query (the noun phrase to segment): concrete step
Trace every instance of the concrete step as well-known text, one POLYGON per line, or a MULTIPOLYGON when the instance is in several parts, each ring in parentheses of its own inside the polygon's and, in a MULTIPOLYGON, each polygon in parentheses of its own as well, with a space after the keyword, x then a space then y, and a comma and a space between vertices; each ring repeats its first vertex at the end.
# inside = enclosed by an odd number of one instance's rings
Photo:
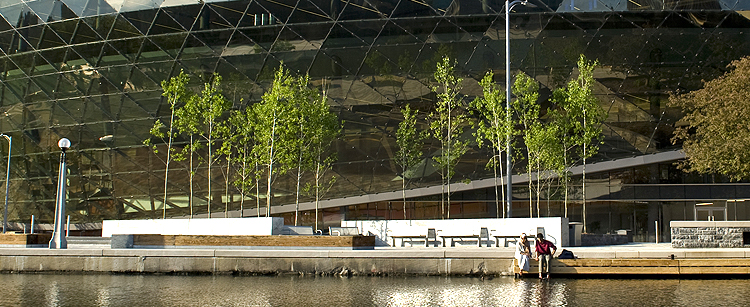
POLYGON ((75 246, 83 245, 90 246, 105 247, 109 247, 111 244, 111 238, 107 237, 94 237, 74 236, 70 237, 66 237, 68 245, 77 245, 75 246))

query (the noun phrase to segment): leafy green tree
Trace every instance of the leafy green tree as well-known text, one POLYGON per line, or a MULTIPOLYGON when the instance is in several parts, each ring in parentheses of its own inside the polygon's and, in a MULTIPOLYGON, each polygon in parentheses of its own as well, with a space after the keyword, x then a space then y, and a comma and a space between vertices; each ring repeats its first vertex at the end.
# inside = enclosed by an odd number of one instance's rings
POLYGON ((704 174, 719 174, 724 175, 735 181, 746 179, 750 178, 750 109, 750 57, 744 57, 733 62, 727 67, 728 71, 723 75, 713 80, 704 82, 703 88, 692 92, 672 95, 669 104, 683 109, 684 117, 680 120, 686 124, 676 130, 672 140, 675 144, 682 142, 686 159, 678 166, 685 171, 692 171, 704 174))
POLYGON ((220 89, 222 77, 214 72, 212 80, 205 84, 200 94, 194 96, 181 108, 178 111, 183 124, 183 128, 191 135, 191 143, 190 147, 194 150, 198 148, 198 142, 194 142, 192 136, 196 135, 201 138, 205 145, 200 144, 207 147, 207 156, 206 160, 207 166, 208 189, 207 196, 207 209, 209 219, 211 215, 212 191, 212 167, 215 162, 215 143, 221 129, 217 127, 223 124, 220 118, 227 111, 231 108, 231 102, 224 97, 220 89))
POLYGON ((551 114, 552 124, 556 126, 558 130, 558 141, 561 147, 561 154, 560 167, 556 170, 559 176, 563 186, 564 217, 568 217, 569 188, 568 187, 570 175, 569 168, 573 166, 574 161, 571 154, 575 147, 575 137, 571 120, 568 116, 568 112, 571 105, 568 101, 567 92, 565 88, 559 88, 554 91, 552 101, 557 107, 551 114))
MULTIPOLYGON (((495 190, 497 213, 498 218, 501 210, 500 203, 500 193, 504 202, 505 196, 502 162, 502 153, 506 151, 506 142, 516 134, 513 125, 510 112, 505 107, 505 91, 498 86, 493 80, 493 72, 488 72, 480 82, 483 92, 483 96, 474 100, 471 105, 478 113, 480 120, 476 122, 476 131, 475 136, 480 147, 484 144, 489 145, 492 149, 493 155, 485 167, 493 169, 495 184, 495 190), (500 171, 500 183, 498 186, 498 168, 500 171), (497 190, 500 185, 501 193, 497 190)), ((506 212, 502 209, 503 217, 506 217, 506 212)), ((510 160, 505 163, 511 163, 510 160)))
POLYGON ((405 195, 407 172, 421 162, 423 154, 422 150, 424 143, 424 139, 428 136, 424 133, 420 132, 417 126, 418 110, 410 108, 409 103, 399 110, 405 119, 399 124, 396 134, 396 142, 398 147, 397 158, 397 163, 401 169, 402 193, 404 215, 404 219, 407 219, 406 197, 405 195))
POLYGON ((533 217, 533 203, 532 199, 533 183, 531 179, 531 175, 538 166, 536 161, 539 147, 535 142, 535 132, 541 131, 540 114, 540 105, 538 101, 539 93, 539 85, 535 80, 523 73, 518 73, 512 89, 517 98, 516 100, 512 102, 512 107, 516 116, 516 124, 522 128, 522 132, 527 157, 526 170, 529 177, 528 183, 529 195, 529 207, 530 217, 533 217))
MULTIPOLYGON (((306 125, 310 131, 309 136, 311 140, 310 152, 312 160, 313 185, 307 189, 313 191, 315 200, 315 228, 318 229, 319 219, 319 202, 326 192, 331 189, 336 180, 336 176, 332 176, 326 181, 328 171, 332 170, 332 164, 337 160, 337 156, 331 149, 332 143, 341 132, 341 126, 336 115, 332 113, 327 103, 327 97, 325 92, 322 97, 310 101, 310 105, 308 121, 306 125)), ((307 81, 300 82, 299 86, 307 86, 307 81)), ((298 91, 302 91, 301 87, 298 91)))
MULTIPOLYGON (((198 131, 195 128, 195 124, 190 121, 195 119, 186 115, 189 113, 181 108, 176 111, 176 119, 174 125, 178 132, 189 137, 189 143, 184 146, 181 151, 175 152, 175 161, 183 161, 188 160, 188 172, 189 192, 188 205, 191 219, 194 214, 194 186, 195 168, 201 164, 200 157, 196 158, 195 153, 203 146, 194 139, 198 131)), ((194 96, 190 98, 190 100, 194 99, 194 96)))
POLYGON ((582 212, 583 220, 583 231, 587 232, 586 216, 587 218, 586 207, 587 203, 586 194, 586 160, 594 155, 598 153, 602 135, 602 130, 601 126, 606 118, 606 113, 600 105, 598 100, 593 94, 592 88, 594 83, 593 72, 598 65, 598 61, 588 61, 584 55, 580 55, 578 62, 579 76, 567 84, 568 100, 572 104, 568 114, 573 124, 574 137, 574 143, 579 150, 579 154, 583 161, 582 184, 583 208, 582 212))
MULTIPOLYGON (((560 127, 551 123, 546 123, 536 122, 530 126, 530 131, 524 134, 524 141, 529 151, 529 159, 528 164, 532 165, 532 169, 537 170, 537 178, 535 186, 537 217, 539 217, 541 212, 540 205, 541 201, 540 196, 542 193, 542 188, 545 182, 550 183, 549 178, 553 175, 551 171, 558 172, 563 168, 562 157, 563 147, 559 140, 559 131, 560 127)), ((528 181, 533 182, 533 180, 528 181)))
MULTIPOLYGON (((168 188, 169 171, 173 150, 172 146, 175 133, 174 128, 175 114, 178 104, 184 104, 192 95, 188 89, 189 77, 184 71, 180 71, 180 74, 167 80, 162 81, 161 86, 163 90, 162 96, 164 96, 170 108, 170 115, 169 126, 167 132, 162 131, 165 127, 161 120, 157 120, 154 125, 149 131, 151 135, 159 138, 167 144, 165 167, 164 184, 163 214, 162 218, 166 218, 166 211, 168 195, 168 188)), ((152 143, 150 138, 144 141, 144 144, 152 147, 155 153, 159 153, 156 145, 152 143)))
POLYGON ((287 173, 289 166, 294 164, 295 158, 298 133, 295 123, 296 106, 293 101, 295 86, 295 78, 286 70, 281 65, 274 75, 274 79, 270 90, 263 94, 260 102, 253 105, 251 122, 254 145, 252 151, 257 160, 259 165, 265 168, 266 178, 266 216, 270 216, 270 211, 273 197, 272 188, 276 176, 287 173))
POLYGON ((240 211, 244 212, 245 204, 245 200, 248 196, 253 195, 251 191, 255 188, 256 209, 259 213, 259 182, 262 174, 262 170, 258 168, 258 158, 255 151, 253 151, 255 139, 253 132, 254 127, 253 122, 255 116, 252 108, 249 107, 244 110, 239 110, 232 113, 228 120, 231 131, 226 135, 222 144, 222 152, 232 152, 231 164, 234 165, 235 171, 232 182, 232 185, 238 189, 241 196, 240 201, 240 211))
POLYGON ((450 219, 450 182, 455 172, 455 168, 461 157, 466 153, 468 145, 466 141, 460 139, 464 128, 470 122, 462 106, 463 101, 460 93, 463 79, 455 75, 455 62, 446 56, 439 61, 434 75, 436 82, 431 88, 437 95, 437 100, 434 111, 429 115, 432 134, 440 143, 440 155, 432 158, 438 165, 442 181, 441 206, 442 216, 450 219))
MULTIPOLYGON (((606 117, 606 112, 600 107, 598 99, 594 96, 592 88, 594 84, 593 72, 597 65, 597 61, 588 61, 584 55, 580 55, 577 64, 579 75, 568 83, 565 88, 559 89, 554 92, 553 99, 558 106, 559 114, 556 118, 557 125, 561 127, 561 139, 565 149, 563 152, 564 178, 567 185, 567 170, 571 165, 568 152, 575 149, 583 161, 583 176, 582 181, 584 231, 586 231, 586 170, 586 159, 598 153, 602 130, 601 126, 606 117)), ((565 192, 566 198, 565 215, 567 218, 567 186, 565 192)))
POLYGON ((303 191, 301 186, 303 173, 310 171, 316 172, 317 150, 319 137, 322 112, 329 110, 324 100, 321 96, 319 91, 311 87, 309 83, 309 76, 294 78, 291 101, 296 106, 294 115, 290 117, 288 124, 297 126, 296 132, 298 137, 294 139, 295 143, 289 145, 296 148, 296 158, 294 164, 296 172, 295 226, 299 221, 299 204, 300 196, 303 191), (324 109, 321 109, 321 104, 324 109))

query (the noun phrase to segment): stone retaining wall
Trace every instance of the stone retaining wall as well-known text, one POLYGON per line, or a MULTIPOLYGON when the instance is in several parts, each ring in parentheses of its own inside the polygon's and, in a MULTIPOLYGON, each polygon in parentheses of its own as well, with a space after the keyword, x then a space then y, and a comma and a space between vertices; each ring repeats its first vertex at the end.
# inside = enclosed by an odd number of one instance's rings
POLYGON ((0 273, 59 273, 63 272, 149 274, 231 274, 238 275, 283 274, 346 275, 439 275, 454 276, 477 275, 512 275, 513 252, 510 248, 503 251, 491 249, 480 251, 421 251, 399 250, 342 251, 332 250, 323 251, 309 250, 287 251, 218 250, 155 249, 85 250, 16 249, 0 251, 0 273))
POLYGON ((739 248, 746 247, 744 233, 750 233, 750 222, 740 221, 674 221, 670 223, 671 231, 671 239, 672 247, 679 248, 739 248))

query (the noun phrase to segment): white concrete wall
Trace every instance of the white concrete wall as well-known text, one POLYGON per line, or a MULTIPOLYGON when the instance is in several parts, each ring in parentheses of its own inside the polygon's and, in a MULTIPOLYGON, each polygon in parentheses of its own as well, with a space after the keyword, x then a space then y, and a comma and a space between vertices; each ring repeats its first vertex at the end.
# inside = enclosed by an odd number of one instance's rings
POLYGON ((559 217, 549 217, 545 218, 519 218, 497 219, 461 219, 439 220, 375 220, 353 221, 342 221, 341 226, 346 227, 358 227, 362 234, 372 233, 377 236, 377 245, 392 245, 391 235, 426 235, 428 227, 436 229, 438 237, 442 235, 464 235, 479 234, 480 228, 485 227, 490 231, 490 238, 494 241, 493 235, 509 235, 518 236, 522 233, 529 235, 536 235, 538 227, 544 227, 546 238, 559 247, 568 245, 568 219, 559 217))
POLYGON ((103 220, 102 231, 102 237, 110 237, 114 234, 150 234, 173 235, 274 235, 281 234, 281 230, 283 226, 283 218, 279 217, 249 217, 247 218, 223 218, 201 219, 196 218, 190 219, 160 219, 138 220, 103 220))

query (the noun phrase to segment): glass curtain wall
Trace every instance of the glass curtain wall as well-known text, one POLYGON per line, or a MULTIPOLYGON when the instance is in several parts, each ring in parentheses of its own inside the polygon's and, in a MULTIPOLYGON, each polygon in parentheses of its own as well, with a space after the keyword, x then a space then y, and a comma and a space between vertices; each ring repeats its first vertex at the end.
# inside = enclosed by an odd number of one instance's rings
MULTIPOLYGON (((665 106, 670 92, 700 89, 702 81, 721 76, 729 62, 749 54, 750 5, 739 1, 673 1, 649 0, 617 1, 532 0, 536 8, 518 6, 512 11, 510 32, 505 33, 504 1, 479 0, 451 1, 224 1, 44 0, 30 1, 10 0, 0 5, 0 111, 0 132, 13 136, 9 217, 13 221, 28 221, 33 214, 40 222, 51 222, 54 214, 55 185, 59 151, 57 139, 70 138, 68 209, 73 222, 93 222, 105 219, 159 218, 165 205, 169 216, 186 216, 189 187, 187 162, 174 162, 170 168, 167 204, 163 203, 165 144, 158 143, 159 154, 143 144, 156 120, 168 122, 171 109, 162 96, 161 82, 184 71, 191 75, 191 87, 197 89, 215 72, 224 77, 222 91, 239 111, 259 101, 280 64, 298 75, 310 74, 312 86, 326 91, 328 102, 344 127, 331 149, 338 155, 332 174, 338 180, 323 198, 339 198, 401 190, 395 157, 395 131, 402 118, 398 109, 408 103, 420 112, 419 128, 429 126, 425 115, 434 109, 436 95, 430 89, 437 60, 446 55, 456 59, 456 71, 465 79, 461 94, 465 104, 482 94, 478 82, 488 70, 494 72, 498 83, 504 86, 506 34, 511 40, 511 73, 524 72, 540 83, 540 100, 545 107, 552 91, 578 74, 574 66, 580 54, 599 61, 594 92, 607 115, 600 153, 588 162, 606 161, 678 149, 670 140, 674 126, 679 124, 680 112, 665 106)), ((590 177, 592 186, 605 182, 591 199, 598 232, 624 227, 647 229, 653 216, 674 216, 669 194, 680 189, 661 182, 679 175, 667 164, 590 177), (643 201, 631 195, 650 195, 654 194, 643 201), (614 178, 623 181, 612 189, 614 178)), ((258 192, 241 196, 234 185, 225 190, 226 165, 220 165, 209 176, 203 164, 195 172, 196 213, 205 215, 209 201, 213 208, 235 210, 251 207, 266 196, 258 192), (207 199, 208 178, 212 178, 214 199, 207 199)), ((469 128, 463 137, 470 142, 470 149, 456 167, 456 182, 492 178, 492 171, 484 167, 492 153, 477 146, 469 128)), ((334 223, 335 217, 356 212, 356 218, 403 218, 403 205, 393 202, 352 206, 324 211, 325 223, 334 223)), ((703 175, 680 183, 696 185, 683 192, 708 191, 697 197, 682 195, 685 199, 739 199, 747 188, 738 184, 724 190, 724 183, 703 175)), ((431 161, 439 147, 435 139, 428 139, 424 147, 425 157, 408 181, 408 189, 440 185, 441 179, 431 161)), ((495 216, 494 205, 481 202, 494 198, 494 188, 482 199, 457 199, 449 211, 459 217, 495 216)), ((439 217, 439 196, 409 201, 415 218, 439 217)), ((275 185, 274 205, 294 203, 295 178, 282 176, 275 185)), ((524 215, 523 186, 517 186, 514 212, 524 215)), ((559 214, 559 199, 551 197, 540 214, 559 214)), ((190 140, 179 135, 174 145, 181 149, 190 140)), ((523 162, 515 163, 515 173, 523 173, 523 162)))

